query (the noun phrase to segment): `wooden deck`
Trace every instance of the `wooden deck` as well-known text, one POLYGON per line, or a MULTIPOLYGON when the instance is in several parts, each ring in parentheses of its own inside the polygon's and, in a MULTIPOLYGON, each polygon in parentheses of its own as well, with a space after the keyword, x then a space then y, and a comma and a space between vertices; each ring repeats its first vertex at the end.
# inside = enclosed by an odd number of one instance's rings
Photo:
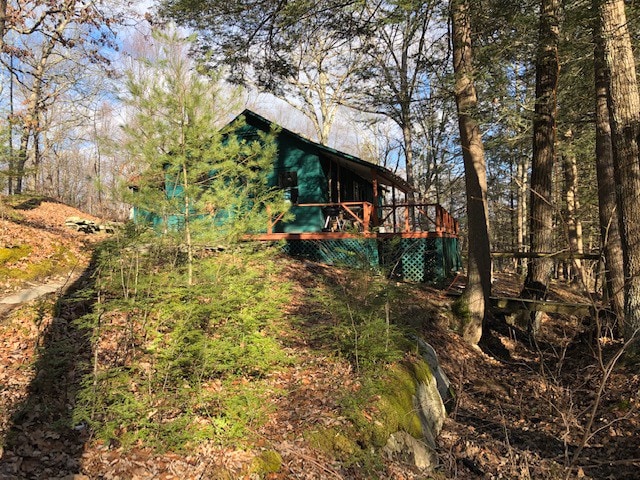
MULTIPOLYGON (((252 235, 252 239, 266 241, 291 240, 325 240, 363 238, 385 239, 398 238, 458 238, 459 224, 441 205, 430 203, 409 203, 375 206, 369 202, 339 202, 337 203, 312 203, 294 204, 298 208, 307 208, 320 209, 324 216, 324 225, 316 231, 286 232, 278 232, 284 214, 269 218, 266 232, 252 235)), ((287 228, 295 229, 295 220, 287 225, 287 228)))
POLYGON ((444 232, 404 232, 392 233, 345 231, 339 231, 333 232, 330 231, 326 232, 277 233, 269 233, 255 234, 250 236, 251 240, 268 241, 293 240, 333 240, 346 239, 369 238, 384 240, 395 238, 409 238, 413 239, 424 238, 457 238, 457 235, 444 232))

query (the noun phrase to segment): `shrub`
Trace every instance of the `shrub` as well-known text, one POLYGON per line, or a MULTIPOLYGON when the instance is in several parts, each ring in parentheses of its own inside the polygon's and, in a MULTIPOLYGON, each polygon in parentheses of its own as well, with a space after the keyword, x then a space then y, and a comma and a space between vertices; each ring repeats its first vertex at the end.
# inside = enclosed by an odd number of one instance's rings
POLYGON ((93 373, 86 378, 75 413, 75 422, 87 421, 100 437, 127 445, 140 440, 159 449, 179 449, 205 438, 231 443, 250 440, 250 433, 267 417, 267 386, 261 380, 273 369, 293 361, 271 335, 282 321, 283 306, 288 303, 290 287, 286 282, 273 282, 279 271, 269 251, 244 249, 240 248, 200 258, 194 271, 194 284, 188 287, 183 273, 173 267, 178 260, 165 261, 169 256, 158 254, 159 245, 143 249, 136 243, 141 237, 116 239, 102 247, 97 284, 99 302, 92 313, 81 320, 83 326, 90 327, 94 352, 93 373), (119 256, 114 245, 125 246, 119 256))

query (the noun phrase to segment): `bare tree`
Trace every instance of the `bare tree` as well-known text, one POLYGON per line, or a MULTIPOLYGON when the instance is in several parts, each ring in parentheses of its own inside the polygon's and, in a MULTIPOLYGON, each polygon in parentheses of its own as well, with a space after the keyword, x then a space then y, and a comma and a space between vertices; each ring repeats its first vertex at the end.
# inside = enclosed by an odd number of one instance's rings
POLYGON ((472 61, 471 36, 471 25, 469 11, 469 4, 467 0, 452 0, 451 15, 453 50, 453 63, 455 75, 455 95, 460 133, 460 140, 465 168, 469 246, 468 263, 468 283, 464 293, 459 300, 460 311, 464 317, 461 327, 463 338, 468 342, 475 345, 481 339, 483 322, 491 291, 491 268, 488 215, 486 169, 482 139, 478 123, 474 117, 477 104, 477 97, 473 77, 474 71, 472 61))
POLYGON ((616 178, 617 202, 620 215, 620 229, 626 282, 624 288, 624 326, 625 338, 631 339, 640 328, 640 211, 637 207, 640 200, 640 96, 638 89, 635 67, 635 63, 623 0, 602 0, 599 5, 599 10, 604 50, 605 63, 610 73, 609 86, 609 99, 615 174, 616 178))
MULTIPOLYGON (((359 98, 354 100, 356 108, 367 112, 384 115, 397 124, 402 133, 404 157, 407 181, 414 187, 418 186, 415 169, 415 138, 420 116, 416 111, 422 102, 429 102, 428 92, 432 92, 434 88, 428 76, 429 71, 436 69, 446 70, 447 54, 442 46, 446 37, 445 29, 438 15, 438 2, 430 1, 389 2, 382 1, 373 3, 367 2, 367 20, 375 32, 368 41, 367 56, 363 64, 361 73, 364 87, 359 98)), ((409 192, 409 198, 413 200, 413 193, 409 192)))
POLYGON ((103 69, 102 75, 108 72, 108 60, 104 55, 105 50, 114 46, 110 25, 117 20, 120 12, 99 8, 95 3, 81 0, 60 0, 43 5, 36 1, 17 2, 11 18, 20 18, 10 26, 14 34, 12 38, 12 57, 18 62, 14 65, 8 65, 23 93, 22 109, 15 112, 14 119, 19 124, 20 140, 14 170, 11 174, 15 177, 15 194, 23 190, 27 163, 31 160, 37 169, 42 157, 41 140, 43 113, 72 90, 81 91, 87 84, 78 80, 94 65, 101 65, 103 69))
MULTIPOLYGON (((558 51, 560 0, 542 0, 541 4, 538 47, 536 62, 536 100, 533 127, 533 152, 531 168, 530 221, 530 247, 533 252, 550 252, 553 247, 553 220, 554 216, 552 180, 556 153, 556 134, 557 92, 559 69, 558 51)), ((545 297, 553 265, 553 259, 543 257, 529 259, 527 275, 522 296, 539 299, 545 297)), ((535 334, 539 326, 541 312, 533 312, 528 325, 535 334)))

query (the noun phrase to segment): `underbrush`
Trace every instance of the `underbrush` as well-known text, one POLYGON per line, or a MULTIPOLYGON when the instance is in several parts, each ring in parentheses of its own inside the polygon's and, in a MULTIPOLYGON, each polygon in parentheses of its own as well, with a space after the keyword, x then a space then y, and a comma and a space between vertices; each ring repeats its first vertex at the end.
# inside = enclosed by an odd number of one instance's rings
POLYGON ((326 280, 314 293, 309 301, 316 305, 316 309, 328 318, 322 322, 317 322, 308 330, 317 343, 331 349, 351 362, 358 374, 375 375, 380 368, 401 359, 406 351, 412 347, 409 338, 413 332, 409 326, 399 321, 397 313, 403 300, 398 289, 386 279, 362 270, 344 270, 338 280, 326 280))
MULTIPOLYGON (((412 402, 420 372, 425 366, 415 353, 414 322, 400 314, 406 308, 405 288, 363 271, 339 271, 336 275, 311 272, 307 281, 302 273, 292 274, 296 282, 314 282, 292 303, 294 289, 283 269, 288 262, 274 255, 274 250, 246 245, 202 253, 194 265, 194 283, 188 285, 183 251, 157 237, 150 239, 132 232, 101 244, 94 295, 97 300, 92 312, 78 322, 90 332, 93 357, 73 414, 75 424, 88 424, 97 437, 112 445, 127 447, 142 446, 161 451, 189 450, 204 441, 224 447, 259 451, 265 443, 264 431, 276 405, 284 406, 299 384, 289 382, 293 371, 305 371, 305 364, 291 354, 301 345, 307 346, 297 354, 328 358, 326 364, 343 364, 353 377, 320 379, 335 408, 325 411, 327 423, 311 422, 290 427, 312 447, 345 466, 366 473, 368 478, 384 478, 385 465, 380 451, 391 433, 401 430, 420 438, 422 425, 412 402)), ((275 462, 257 470, 273 471, 275 462)), ((312 377, 301 384, 314 383, 312 377)), ((319 406, 327 400, 318 397, 319 406)))
POLYGON ((311 445, 327 453, 348 467, 353 466, 370 478, 385 478, 385 469, 381 451, 392 433, 403 431, 418 439, 423 437, 421 420, 414 403, 417 385, 431 375, 429 367, 418 354, 414 340, 421 322, 413 316, 406 316, 410 306, 407 297, 411 288, 361 270, 343 270, 335 277, 324 277, 315 290, 309 294, 308 305, 316 308, 310 315, 316 318, 314 322, 306 321, 303 327, 317 349, 326 350, 351 363, 359 386, 355 389, 344 389, 339 396, 340 414, 347 422, 338 430, 334 427, 323 428, 313 427, 304 434, 311 445))
POLYGON ((93 362, 90 374, 85 380, 74 416, 77 423, 87 422, 100 438, 126 446, 141 444, 161 450, 179 450, 204 439, 212 439, 228 446, 250 441, 255 430, 266 418, 269 408, 268 396, 275 393, 265 380, 270 372, 295 360, 277 343, 275 333, 283 320, 282 311, 289 298, 290 286, 280 280, 277 266, 270 251, 236 247, 232 250, 203 254, 197 263, 193 284, 188 286, 182 268, 181 250, 169 244, 147 243, 144 237, 128 235, 105 243, 101 248, 95 295, 97 300, 93 313, 80 319, 81 324, 92 332, 93 362))

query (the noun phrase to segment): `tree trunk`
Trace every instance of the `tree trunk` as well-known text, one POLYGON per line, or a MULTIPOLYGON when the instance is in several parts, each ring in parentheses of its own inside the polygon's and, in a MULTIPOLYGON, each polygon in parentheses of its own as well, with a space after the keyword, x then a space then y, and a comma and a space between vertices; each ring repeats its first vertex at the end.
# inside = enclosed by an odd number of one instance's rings
POLYGON ((459 300, 463 319, 461 327, 463 338, 468 342, 475 345, 480 340, 486 307, 491 293, 491 266, 488 217, 486 168, 483 145, 478 124, 474 116, 477 105, 477 96, 473 78, 471 39, 471 28, 468 0, 453 0, 451 14, 453 42, 453 56, 455 79, 455 96, 460 134, 460 138, 465 170, 469 246, 468 257, 468 283, 464 293, 459 300))
POLYGON ((11 173, 14 176, 15 182, 13 193, 20 194, 23 192, 25 175, 25 169, 28 158, 28 153, 29 141, 31 137, 31 130, 26 124, 22 130, 19 149, 17 154, 17 158, 14 166, 16 171, 11 173))
MULTIPOLYGON (((404 146, 406 174, 407 183, 415 188, 416 184, 413 169, 413 133, 410 122, 411 121, 410 110, 408 103, 402 105, 403 117, 403 122, 402 129, 404 146)), ((409 191, 407 194, 407 198, 409 202, 415 202, 415 196, 413 191, 409 191)), ((412 216, 414 216, 412 220, 415 224, 415 211, 412 208, 412 216)))
MULTIPOLYGON (((533 149, 531 173, 530 216, 530 247, 532 252, 546 252, 553 250, 553 199, 552 179, 556 153, 556 105, 558 76, 559 72, 558 53, 559 25, 559 0, 542 0, 539 33, 539 42, 536 63, 536 95, 535 114, 533 124, 533 149)), ((526 298, 541 299, 545 297, 554 261, 550 258, 532 258, 528 263, 528 270, 522 295, 526 298)), ((539 326, 541 312, 533 312, 528 323, 529 330, 535 333, 539 326)))
MULTIPOLYGON (((609 102, 616 187, 624 265, 624 271, 626 282, 624 287, 625 337, 628 341, 640 328, 640 211, 638 207, 640 200, 640 160, 638 140, 640 133, 640 97, 637 84, 634 59, 623 0, 606 0, 599 4, 599 9, 606 65, 610 73, 609 102)), ((638 341, 634 346, 638 349, 638 341)))
MULTIPOLYGON (((568 151, 563 156, 563 164, 566 211, 567 236, 570 252, 580 254, 584 253, 582 230, 582 225, 579 216, 578 177, 577 161, 576 156, 572 151, 568 151)), ((589 289, 589 281, 583 268, 583 262, 578 257, 568 261, 567 269, 568 275, 566 279, 572 283, 582 281, 584 289, 589 289)), ((571 137, 571 133, 569 131, 565 137, 570 141, 571 137)), ((569 143, 569 150, 571 150, 571 143, 569 143)))
MULTIPOLYGON (((596 163, 598 190, 600 232, 606 267, 605 276, 606 281, 605 290, 609 300, 610 307, 615 316, 619 332, 623 332, 624 314, 624 265, 619 225, 619 217, 616 205, 616 189, 609 109, 608 105, 609 87, 609 73, 605 62, 603 40, 599 22, 597 22, 594 35, 595 39, 594 63, 595 81, 596 147, 596 163)), ((597 0, 593 7, 597 8, 597 0)))
POLYGON ((41 57, 32 75, 33 81, 25 110, 26 112, 22 120, 23 125, 22 127, 23 131, 17 161, 15 167, 15 194, 21 194, 23 189, 26 163, 28 159, 28 147, 30 137, 33 137, 34 141, 38 142, 38 127, 40 123, 40 114, 42 102, 44 77, 46 71, 48 60, 54 48, 54 42, 50 41, 43 49, 41 57))
MULTIPOLYGON (((527 207, 528 173, 529 160, 528 156, 522 155, 517 164, 517 250, 519 252, 524 252, 526 248, 525 241, 527 224, 526 219, 527 207)), ((517 272, 521 275, 524 271, 524 267, 522 259, 517 259, 517 272)))
POLYGON ((4 37, 6 30, 6 26, 7 0, 0 0, 0 51, 3 51, 4 47, 4 37))

